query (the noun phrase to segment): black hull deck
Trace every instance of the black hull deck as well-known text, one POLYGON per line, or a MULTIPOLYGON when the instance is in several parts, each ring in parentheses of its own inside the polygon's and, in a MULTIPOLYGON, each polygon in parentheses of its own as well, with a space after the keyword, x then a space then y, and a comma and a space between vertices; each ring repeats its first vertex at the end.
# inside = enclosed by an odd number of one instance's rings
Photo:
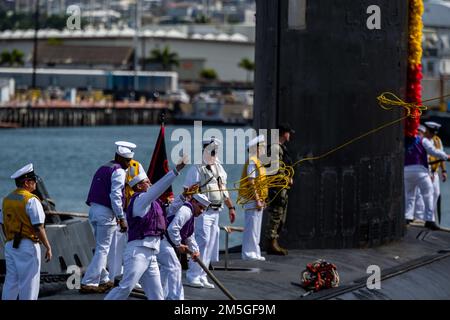
MULTIPOLYGON (((249 269, 249 271, 227 271, 223 270, 225 256, 221 256, 222 261, 216 264, 215 275, 238 300, 272 300, 321 299, 356 300, 424 299, 450 299, 450 253, 446 251, 450 248, 450 233, 443 231, 428 232, 422 227, 410 226, 403 240, 380 247, 367 249, 313 250, 291 250, 287 257, 273 256, 266 256, 267 261, 263 262, 241 261, 239 252, 230 254, 229 267, 235 269, 249 269), (336 264, 341 282, 338 288, 325 290, 305 296, 305 291, 299 286, 300 274, 306 264, 320 258, 336 264), (370 275, 366 271, 369 265, 378 265, 381 270, 381 290, 369 290, 366 286, 367 279, 370 275)), ((92 300, 103 299, 103 294, 81 295, 75 290, 63 290, 57 293, 54 286, 47 293, 41 289, 41 299, 52 300, 92 300)), ((213 289, 199 289, 184 286, 186 300, 227 300, 226 296, 217 288, 213 289)))

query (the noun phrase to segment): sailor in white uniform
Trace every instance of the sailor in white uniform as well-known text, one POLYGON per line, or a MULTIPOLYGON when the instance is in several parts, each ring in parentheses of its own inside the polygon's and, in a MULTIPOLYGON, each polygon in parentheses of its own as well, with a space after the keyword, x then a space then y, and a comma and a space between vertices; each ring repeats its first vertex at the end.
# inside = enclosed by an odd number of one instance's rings
POLYGON ((89 220, 94 229, 94 233, 96 241, 96 245, 94 257, 91 261, 81 282, 80 292, 85 293, 105 292, 111 288, 113 284, 106 269, 108 252, 109 252, 114 232, 118 223, 121 232, 127 232, 127 224, 124 215, 123 209, 124 199, 123 195, 124 191, 126 173, 125 171, 134 155, 135 144, 123 141, 117 141, 115 159, 105 164, 98 169, 93 178, 86 203, 90 206, 89 215, 89 220))
MULTIPOLYGON (((425 207, 422 195, 419 188, 417 188, 416 195, 416 199, 414 209, 414 219, 423 220, 424 220, 424 215, 425 207)), ((418 136, 422 138, 423 138, 424 135, 426 131, 426 127, 422 125, 419 125, 418 130, 418 136)))
MULTIPOLYGON (((441 194, 440 187, 440 178, 439 171, 442 170, 442 181, 446 183, 447 176, 445 162, 434 163, 438 159, 433 156, 429 157, 430 165, 430 174, 432 179, 433 187, 433 204, 435 216, 436 218, 438 215, 438 202, 441 194)), ((435 122, 428 121, 430 122, 425 122, 425 126, 432 136, 431 139, 435 148, 443 152, 444 148, 442 141, 437 135, 442 125, 435 122)))
MULTIPOLYGON (((268 189, 258 190, 255 189, 253 200, 244 204, 245 214, 245 224, 242 241, 242 260, 248 260, 265 261, 265 257, 261 256, 260 241, 261 227, 263 211, 265 204, 262 192, 267 197, 268 189)), ((263 134, 251 140, 248 144, 249 152, 249 158, 248 165, 244 169, 243 176, 247 176, 250 182, 252 182, 260 176, 265 174, 265 170, 259 159, 259 158, 265 151, 265 139, 263 134)))
POLYGON ((47 262, 52 258, 52 251, 44 228, 45 214, 41 202, 32 192, 36 190, 36 178, 32 164, 29 164, 20 169, 10 177, 15 180, 17 189, 4 198, 2 208, 0 212, 0 223, 6 239, 5 249, 6 271, 6 275, 2 293, 2 300, 35 300, 38 298, 40 282, 41 252, 39 241, 46 247, 45 258, 47 262))
POLYGON ((449 159, 449 155, 442 151, 435 148, 433 144, 431 132, 427 131, 423 138, 418 137, 408 138, 405 142, 406 153, 405 154, 404 180, 405 186, 405 218, 407 223, 411 222, 414 217, 414 208, 416 200, 417 189, 419 189, 423 198, 425 208, 424 213, 425 227, 434 230, 440 229, 435 222, 433 196, 433 187, 429 172, 428 155, 433 156, 445 161, 449 159))
POLYGON ((161 284, 160 274, 156 256, 159 252, 160 248, 160 240, 166 227, 163 212, 158 199, 167 189, 179 174, 179 172, 185 165, 183 160, 174 170, 169 172, 155 184, 150 186, 150 182, 145 172, 141 172, 135 180, 130 181, 130 185, 135 191, 127 209, 127 218, 129 226, 128 237, 128 243, 124 253, 124 268, 123 277, 118 286, 111 290, 104 300, 122 300, 127 299, 132 290, 140 280, 143 288, 148 299, 153 300, 163 300, 164 296, 161 284))
MULTIPOLYGON (((107 263, 108 270, 109 274, 109 278, 113 281, 118 276, 122 275, 123 269, 123 253, 126 247, 128 240, 127 233, 120 232, 120 226, 117 226, 113 234, 110 249, 108 254, 107 263)), ((130 186, 129 182, 134 182, 138 179, 139 174, 145 171, 141 163, 140 163, 134 159, 130 161, 130 165, 126 171, 126 178, 124 207, 125 211, 133 194, 135 193, 130 186)), ((137 287, 140 289, 141 287, 138 283, 137 287)))
POLYGON ((182 282, 182 268, 176 253, 186 253, 186 247, 192 252, 191 258, 195 261, 200 255, 199 248, 195 240, 194 229, 194 219, 203 213, 211 203, 204 194, 194 194, 189 201, 181 195, 171 205, 168 209, 168 218, 169 224, 164 238, 161 242, 161 247, 157 259, 160 264, 161 280, 164 292, 164 296, 166 300, 184 300, 184 292, 182 282))
MULTIPOLYGON (((192 165, 187 173, 185 180, 184 189, 198 183, 200 192, 206 195, 211 204, 209 208, 206 212, 195 219, 195 233, 196 241, 199 247, 201 258, 205 265, 209 266, 211 262, 219 261, 219 215, 225 202, 228 209, 230 222, 234 223, 236 213, 235 208, 226 188, 227 180, 227 174, 217 158, 216 153, 221 141, 213 137, 203 141, 203 163, 199 165, 192 165)), ((187 281, 187 285, 200 288, 214 288, 214 285, 208 282, 206 273, 196 262, 191 260, 189 263, 189 268, 186 274, 187 281)))

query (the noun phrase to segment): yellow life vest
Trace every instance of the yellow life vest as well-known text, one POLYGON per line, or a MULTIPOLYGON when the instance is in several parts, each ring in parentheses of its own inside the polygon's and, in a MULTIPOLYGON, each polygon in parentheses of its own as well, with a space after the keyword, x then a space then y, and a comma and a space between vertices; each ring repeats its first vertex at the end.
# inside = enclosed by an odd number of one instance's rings
MULTIPOLYGON (((261 201, 265 201, 268 196, 268 189, 266 186, 266 171, 265 167, 261 164, 260 160, 255 156, 249 158, 249 159, 244 166, 241 177, 241 184, 248 181, 248 179, 244 179, 248 176, 247 171, 250 161, 254 162, 256 167, 257 175, 254 182, 257 187, 256 191, 261 201)), ((240 185, 238 196, 239 194, 239 198, 244 198, 247 196, 243 194, 243 189, 240 185)), ((251 200, 255 200, 254 194, 250 199, 244 199, 248 201, 251 200)))
POLYGON ((133 178, 139 174, 139 162, 135 160, 131 160, 129 166, 129 167, 126 171, 125 189, 124 194, 125 198, 124 209, 126 210, 132 197, 134 193, 133 189, 128 184, 133 178))
MULTIPOLYGON (((438 162, 436 163, 431 165, 431 171, 433 172, 437 172, 440 166, 441 167, 442 165, 442 169, 445 170, 445 162, 438 162)), ((442 147, 442 142, 440 138, 436 135, 435 135, 432 140, 436 149, 441 149, 442 147)), ((429 162, 440 160, 440 158, 429 156, 429 162)))
POLYGON ((40 199, 37 196, 26 190, 21 188, 19 188, 14 191, 4 198, 2 212, 3 210, 3 221, 4 229, 7 241, 13 240, 15 234, 21 232, 22 237, 25 237, 35 242, 39 241, 30 219, 26 212, 26 208, 27 202, 32 198, 40 199))

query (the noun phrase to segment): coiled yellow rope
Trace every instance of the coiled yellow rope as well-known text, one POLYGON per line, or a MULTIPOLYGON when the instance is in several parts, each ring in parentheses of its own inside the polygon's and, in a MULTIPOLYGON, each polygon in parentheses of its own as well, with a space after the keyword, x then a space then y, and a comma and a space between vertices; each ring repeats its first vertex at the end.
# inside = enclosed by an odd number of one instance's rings
MULTIPOLYGON (((184 193, 187 195, 191 195, 197 193, 228 191, 238 191, 239 195, 236 203, 242 205, 254 201, 255 190, 260 195, 262 194, 261 190, 268 188, 280 188, 279 192, 284 189, 289 189, 291 181, 294 175, 294 171, 293 166, 289 166, 279 160, 279 169, 277 174, 273 175, 268 175, 263 178, 259 176, 253 179, 253 184, 250 180, 250 177, 257 168, 245 177, 233 183, 234 188, 225 188, 216 190, 202 191, 199 190, 198 186, 184 193)), ((261 201, 263 201, 268 205, 267 198, 261 197, 261 201)))
POLYGON ((427 110, 427 107, 422 104, 410 103, 405 102, 393 93, 389 92, 384 92, 379 96, 377 98, 380 107, 386 110, 391 110, 395 107, 401 107, 405 109, 407 117, 414 117, 414 109, 418 110, 419 118, 423 111, 427 110))
POLYGON ((254 196, 255 192, 260 196, 260 200, 266 203, 266 206, 277 197, 280 192, 284 189, 289 189, 294 175, 294 170, 293 166, 286 165, 283 161, 279 160, 279 169, 277 174, 265 176, 263 180, 259 175, 251 183, 248 175, 242 179, 234 183, 235 189, 239 191, 238 200, 237 198, 236 203, 240 205, 244 205, 254 200, 254 196), (262 194, 264 194, 261 190, 272 188, 280 189, 279 190, 276 195, 268 203, 268 199, 263 197, 262 194))

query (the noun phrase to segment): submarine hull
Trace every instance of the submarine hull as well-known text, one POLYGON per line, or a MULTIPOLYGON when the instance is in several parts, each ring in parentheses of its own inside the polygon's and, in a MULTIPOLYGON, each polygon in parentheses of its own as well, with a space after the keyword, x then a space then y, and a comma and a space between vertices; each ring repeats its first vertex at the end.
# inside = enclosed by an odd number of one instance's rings
MULTIPOLYGON (((403 109, 385 110, 379 107, 376 98, 383 92, 390 91, 404 98, 406 87, 408 20, 408 1, 379 0, 376 5, 380 8, 381 29, 369 29, 368 1, 291 0, 275 1, 258 0, 257 5, 256 28, 255 117, 254 122, 255 128, 275 128, 278 122, 289 122, 296 132, 288 148, 294 160, 321 155, 365 133, 402 117, 404 113, 403 109)), ((399 121, 393 125, 368 135, 318 160, 302 162, 295 167, 295 183, 290 191, 287 220, 279 241, 289 248, 342 248, 375 246, 402 238, 404 231, 403 163, 404 159, 403 122, 399 121)))

